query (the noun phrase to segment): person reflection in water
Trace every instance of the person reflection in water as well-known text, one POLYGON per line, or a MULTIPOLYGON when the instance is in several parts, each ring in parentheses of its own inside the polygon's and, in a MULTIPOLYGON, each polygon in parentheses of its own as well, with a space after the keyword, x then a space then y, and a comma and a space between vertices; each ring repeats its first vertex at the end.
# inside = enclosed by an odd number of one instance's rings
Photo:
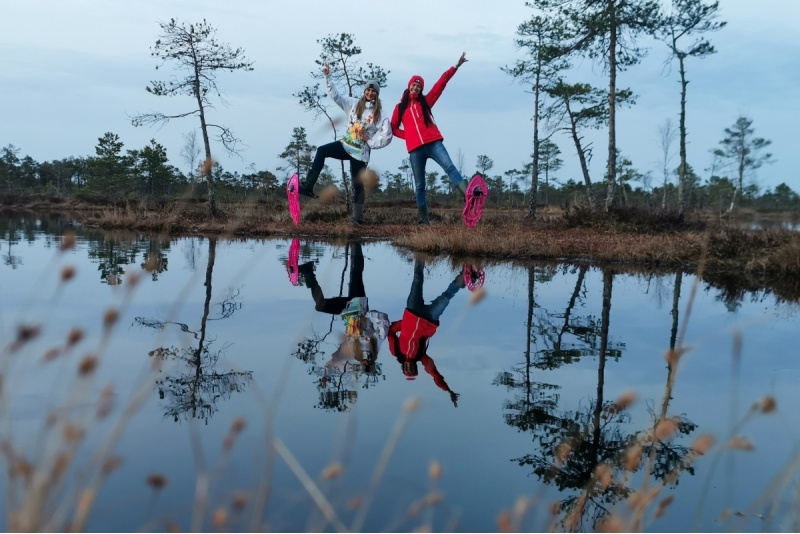
POLYGON ((389 346, 390 350, 402 367, 403 373, 408 380, 414 380, 418 374, 418 363, 421 363, 425 371, 431 376, 438 387, 449 393, 454 406, 458 406, 459 394, 453 392, 437 369, 433 359, 426 353, 430 338, 435 334, 439 325, 439 319, 451 300, 465 285, 463 274, 459 273, 444 292, 429 304, 424 304, 423 293, 424 273, 425 263, 415 259, 413 280, 406 307, 401 320, 392 322, 389 329, 389 346))
POLYGON ((331 359, 325 366, 327 375, 329 371, 345 372, 348 362, 359 362, 364 373, 374 373, 379 346, 382 340, 387 336, 389 323, 387 314, 369 308, 363 281, 364 259, 361 243, 355 242, 349 244, 351 259, 350 275, 347 296, 341 296, 326 298, 315 276, 313 262, 307 262, 299 266, 298 270, 311 292, 317 311, 334 315, 340 315, 345 323, 345 335, 337 350, 332 354, 331 359))

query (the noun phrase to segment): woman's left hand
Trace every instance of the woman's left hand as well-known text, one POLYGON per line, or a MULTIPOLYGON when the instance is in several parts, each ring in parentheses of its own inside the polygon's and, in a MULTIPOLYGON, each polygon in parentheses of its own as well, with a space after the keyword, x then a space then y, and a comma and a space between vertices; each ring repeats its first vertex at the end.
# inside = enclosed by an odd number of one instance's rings
POLYGON ((466 52, 463 52, 456 64, 456 68, 459 68, 463 63, 467 62, 467 60, 465 56, 466 52))

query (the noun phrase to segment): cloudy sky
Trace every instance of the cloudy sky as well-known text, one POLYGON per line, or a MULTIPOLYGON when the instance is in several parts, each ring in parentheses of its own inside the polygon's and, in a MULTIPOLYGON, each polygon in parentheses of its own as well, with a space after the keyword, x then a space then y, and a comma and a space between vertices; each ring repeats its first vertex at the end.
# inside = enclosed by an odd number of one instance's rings
MULTIPOLYGON (((331 141, 331 131, 300 108, 292 94, 313 81, 308 77, 321 50, 316 40, 333 33, 352 32, 363 51, 361 58, 390 70, 388 86, 380 93, 385 106, 394 107, 412 73, 424 76, 428 87, 466 50, 468 61, 451 81, 433 111, 452 158, 463 155, 466 171, 473 171, 478 154, 494 159, 493 175, 522 166, 530 156, 532 139, 532 96, 499 69, 523 56, 513 45, 516 27, 534 13, 522 0, 419 0, 362 2, 243 0, 214 1, 200 0, 8 0, 3 2, 3 30, 0 34, 0 146, 12 144, 38 161, 93 155, 97 139, 108 131, 118 134, 127 149, 142 148, 152 137, 167 147, 171 163, 187 170, 180 154, 184 134, 197 127, 197 119, 181 119, 160 127, 131 127, 130 117, 143 111, 189 111, 192 101, 187 97, 168 99, 147 94, 144 86, 169 74, 149 55, 159 30, 157 23, 173 18, 190 23, 204 18, 217 28, 219 40, 245 49, 256 70, 219 75, 219 83, 229 101, 210 112, 210 120, 230 127, 246 145, 241 159, 226 156, 219 145, 211 150, 227 170, 246 172, 249 166, 274 171, 295 126, 306 127, 312 145, 331 141)), ((800 2, 795 0, 721 0, 720 18, 729 25, 711 38, 719 53, 703 60, 688 59, 688 94, 689 161, 705 180, 712 161, 710 153, 740 114, 753 118, 756 135, 771 139, 775 163, 758 170, 757 183, 766 188, 785 182, 800 192, 796 127, 800 122, 800 71, 798 67, 800 2)), ((618 76, 618 86, 632 88, 638 96, 637 105, 618 115, 618 146, 640 171, 652 171, 657 182, 662 154, 657 128, 670 117, 677 121, 679 97, 676 69, 665 68, 666 48, 653 42, 645 61, 618 76)), ((407 153, 402 139, 373 154, 372 165, 380 171, 396 169, 407 153)), ((575 152, 564 135, 555 135, 566 162, 557 179, 581 179, 575 152)), ((603 84, 602 70, 588 61, 578 62, 570 80, 603 84)), ((599 133, 588 136, 595 141, 594 180, 601 179, 607 140, 599 133)), ((440 170, 431 161, 427 170, 440 170)))

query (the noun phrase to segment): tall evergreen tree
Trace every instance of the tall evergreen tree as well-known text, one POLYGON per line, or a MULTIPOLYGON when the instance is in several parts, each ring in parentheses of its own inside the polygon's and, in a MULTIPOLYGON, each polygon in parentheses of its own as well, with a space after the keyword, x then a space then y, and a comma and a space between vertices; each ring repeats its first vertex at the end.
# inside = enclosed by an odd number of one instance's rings
POLYGON ((685 60, 689 57, 703 58, 715 53, 715 47, 702 35, 723 28, 727 22, 715 21, 720 2, 716 1, 706 5, 700 0, 672 0, 671 11, 666 18, 660 37, 668 46, 670 53, 668 61, 678 60, 681 89, 679 129, 679 147, 680 161, 678 169, 678 198, 679 212, 683 214, 686 207, 685 189, 687 184, 686 125, 686 97, 688 81, 686 77, 685 60), (691 39, 689 43, 683 43, 691 39))
POLYGON ((608 101, 608 147, 606 176, 607 192, 605 207, 610 208, 615 204, 616 168, 616 131, 617 73, 639 62, 646 52, 638 43, 638 39, 644 35, 654 35, 663 25, 659 2, 655 0, 533 0, 532 4, 566 23, 566 36, 562 52, 569 55, 584 54, 602 64, 609 76, 608 101))
MULTIPOLYGON (((528 213, 529 218, 535 218, 539 177, 540 121, 544 85, 553 82, 559 71, 568 67, 568 63, 563 57, 563 41, 566 37, 564 24, 560 19, 536 15, 519 25, 516 32, 518 37, 515 41, 517 47, 526 51, 527 58, 516 62, 512 67, 505 66, 502 70, 521 82, 529 84, 534 97, 533 124, 533 152, 531 170, 531 196, 528 213)), ((532 3, 525 3, 530 7, 536 7, 532 3)))

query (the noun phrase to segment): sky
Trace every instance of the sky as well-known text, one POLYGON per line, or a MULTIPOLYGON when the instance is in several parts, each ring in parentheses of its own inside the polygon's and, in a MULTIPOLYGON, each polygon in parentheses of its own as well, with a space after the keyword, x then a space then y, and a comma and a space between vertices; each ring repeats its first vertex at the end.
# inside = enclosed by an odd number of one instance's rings
MULTIPOLYGON (((188 172, 188 163, 180 156, 186 134, 200 126, 196 118, 178 119, 160 127, 132 127, 130 118, 140 112, 189 112, 193 101, 188 97, 159 98, 144 91, 149 82, 174 75, 149 53, 159 33, 158 23, 174 18, 181 22, 207 21, 217 29, 218 40, 244 49, 255 70, 220 74, 217 80, 227 100, 209 111, 209 121, 229 126, 244 144, 240 157, 227 155, 219 144, 212 145, 213 157, 229 171, 276 170, 282 163, 278 156, 290 141, 293 127, 305 127, 310 144, 319 145, 333 141, 331 128, 303 111, 292 94, 315 82, 310 76, 321 50, 317 40, 331 34, 351 33, 362 50, 361 59, 389 70, 388 84, 380 93, 384 107, 393 109, 412 74, 424 76, 427 88, 465 52, 468 62, 459 69, 433 110, 452 160, 463 158, 465 173, 474 172, 478 155, 488 155, 494 162, 492 176, 523 167, 532 154, 532 95, 500 69, 525 57, 514 45, 516 28, 535 13, 523 0, 420 0, 359 2, 244 0, 211 1, 205 0, 7 0, 3 2, 3 30, 0 34, 0 146, 13 145, 39 162, 74 156, 92 156, 98 140, 106 131, 118 134, 127 149, 141 149, 153 138, 167 148, 171 164, 188 172)), ((774 162, 759 169, 752 179, 763 189, 783 183, 800 192, 800 173, 793 159, 798 152, 794 129, 800 122, 800 70, 797 66, 800 38, 795 28, 800 16, 799 0, 721 0, 720 18, 729 25, 709 37, 719 53, 704 59, 688 58, 688 161, 703 180, 708 178, 713 159, 711 152, 740 115, 752 118, 756 136, 770 139, 774 162)), ((676 125, 679 111, 678 68, 666 66, 667 50, 661 42, 648 42, 648 57, 618 76, 618 87, 630 87, 637 95, 637 105, 617 112, 617 146, 640 172, 652 172, 652 185, 662 182, 659 128, 670 117, 676 125)), ((582 179, 574 147, 563 133, 551 137, 559 145, 565 165, 553 177, 560 182, 582 179)), ((398 139, 371 156, 375 170, 395 172, 407 154, 404 141, 398 139)), ((593 142, 592 180, 601 181, 607 150, 607 130, 586 133, 586 139, 593 142)), ((568 80, 607 85, 602 69, 587 59, 576 62, 568 80)), ((426 170, 442 171, 430 160, 426 170)), ((345 115, 331 103, 334 116, 345 115)))

